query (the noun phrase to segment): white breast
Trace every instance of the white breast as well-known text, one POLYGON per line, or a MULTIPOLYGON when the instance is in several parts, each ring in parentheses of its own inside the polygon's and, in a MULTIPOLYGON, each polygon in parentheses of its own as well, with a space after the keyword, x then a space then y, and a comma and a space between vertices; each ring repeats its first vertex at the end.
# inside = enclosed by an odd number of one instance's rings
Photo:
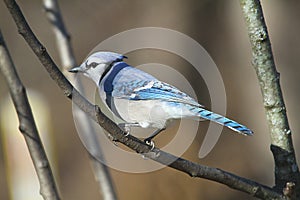
POLYGON ((187 117, 193 117, 194 115, 192 112, 185 108, 185 106, 181 104, 183 106, 170 106, 170 102, 164 102, 157 100, 130 101, 126 99, 119 99, 115 98, 114 101, 116 109, 118 113, 126 122, 131 123, 139 123, 140 126, 144 128, 150 127, 154 128, 158 128, 160 129, 165 127, 166 123, 171 119, 177 119, 187 117))
POLYGON ((168 113, 164 107, 162 103, 156 100, 138 101, 131 101, 124 99, 114 99, 115 106, 118 113, 126 122, 133 123, 139 123, 140 126, 144 128, 150 127, 157 128, 162 128, 164 127, 166 122, 169 118, 170 117, 168 113))

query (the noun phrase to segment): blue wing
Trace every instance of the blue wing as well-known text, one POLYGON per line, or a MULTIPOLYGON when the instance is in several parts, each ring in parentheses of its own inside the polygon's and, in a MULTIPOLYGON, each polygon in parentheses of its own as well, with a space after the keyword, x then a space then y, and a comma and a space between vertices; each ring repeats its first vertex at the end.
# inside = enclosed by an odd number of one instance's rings
POLYGON ((114 90, 113 88, 112 96, 116 98, 120 98, 132 100, 159 100, 164 101, 177 102, 191 105, 199 107, 203 107, 192 98, 175 87, 166 83, 162 82, 158 80, 152 76, 138 69, 129 67, 123 70, 117 75, 113 83, 114 90))
POLYGON ((115 77, 112 83, 113 87, 112 96, 115 98, 119 98, 131 100, 135 101, 144 100, 155 100, 172 102, 186 104, 186 107, 196 116, 198 116, 204 119, 210 120, 225 126, 233 130, 246 135, 252 135, 253 133, 250 129, 236 122, 225 117, 207 110, 203 109, 201 105, 199 104, 192 98, 175 87, 166 83, 162 82, 158 80, 152 76, 138 69, 130 67, 126 67, 119 72, 115 77))

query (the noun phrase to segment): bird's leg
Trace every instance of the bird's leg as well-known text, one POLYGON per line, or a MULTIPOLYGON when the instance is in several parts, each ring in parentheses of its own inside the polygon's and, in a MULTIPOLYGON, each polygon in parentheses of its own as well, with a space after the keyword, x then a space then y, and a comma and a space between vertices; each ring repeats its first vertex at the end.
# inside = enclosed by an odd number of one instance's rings
POLYGON ((154 147, 155 146, 153 141, 151 140, 161 132, 165 130, 166 129, 164 126, 164 128, 156 130, 155 132, 151 134, 148 138, 144 139, 144 142, 149 145, 152 146, 152 150, 154 147))
POLYGON ((128 136, 130 133, 131 129, 129 128, 134 127, 140 127, 138 123, 121 123, 117 125, 120 127, 125 133, 126 131, 126 135, 124 136, 128 136))

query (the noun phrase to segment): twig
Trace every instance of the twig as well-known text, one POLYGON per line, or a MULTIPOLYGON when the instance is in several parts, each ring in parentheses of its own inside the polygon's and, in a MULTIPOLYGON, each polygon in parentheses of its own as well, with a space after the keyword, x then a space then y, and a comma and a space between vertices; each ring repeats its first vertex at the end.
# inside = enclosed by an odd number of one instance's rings
POLYGON ((215 181, 226 185, 230 187, 247 193, 258 198, 269 199, 284 199, 284 197, 270 188, 261 184, 255 182, 224 171, 219 169, 201 165, 175 156, 155 148, 150 152, 151 147, 131 135, 125 136, 126 134, 112 121, 101 112, 100 108, 94 106, 78 93, 78 92, 61 73, 44 48, 37 39, 28 25, 18 6, 14 0, 5 0, 6 5, 15 21, 19 31, 49 73, 52 78, 64 92, 68 98, 72 98, 73 102, 77 105, 93 119, 106 130, 118 141, 139 153, 143 153, 151 159, 163 164, 169 164, 170 167, 186 173, 193 177, 199 177, 215 181), (170 161, 173 161, 170 165, 170 161))
POLYGON ((270 131, 271 141, 271 150, 273 154, 275 162, 275 186, 280 192, 284 188, 287 182, 295 182, 299 189, 299 198, 300 196, 300 176, 294 150, 292 139, 292 135, 287 118, 285 106, 279 81, 279 74, 276 69, 272 52, 271 45, 263 15, 261 5, 259 0, 240 0, 241 7, 244 15, 252 48, 252 53, 253 57, 252 64, 256 71, 262 94, 266 114, 270 131))
POLYGON ((58 49, 62 64, 64 70, 68 71, 67 70, 72 67, 75 67, 76 63, 70 40, 70 36, 64 24, 60 9, 57 0, 43 0, 43 3, 46 14, 47 17, 52 26, 52 28, 54 32, 57 45, 57 49, 58 49))
POLYGON ((139 153, 143 154, 149 158, 163 164, 175 169, 186 173, 192 177, 196 177, 203 178, 221 183, 226 185, 230 187, 247 193, 255 197, 266 199, 285 199, 282 195, 274 191, 270 188, 261 184, 255 182, 238 176, 220 169, 206 166, 202 165, 180 158, 156 148, 149 152, 150 147, 146 145, 142 142, 136 138, 130 135, 124 136, 125 133, 113 122, 101 112, 100 108, 97 105, 95 108, 97 120, 100 125, 106 130, 110 132, 116 140, 124 144, 139 153), (173 162, 170 165, 170 161, 175 161, 173 162))
POLYGON ((22 133, 24 137, 38 177, 40 185, 40 193, 43 197, 45 199, 49 200, 60 199, 55 183, 55 181, 50 167, 49 162, 44 149, 40 138, 38 132, 31 109, 26 93, 26 90, 17 74, 16 70, 13 63, 8 51, 2 35, 0 30, 0 70, 7 82, 9 89, 19 120, 19 129, 22 133))
MULTIPOLYGON (((63 69, 65 75, 68 79, 73 81, 82 92, 84 93, 82 83, 79 79, 75 79, 68 71, 69 68, 75 67, 76 63, 74 55, 72 49, 70 40, 70 36, 67 31, 62 18, 61 13, 57 0, 43 0, 44 6, 48 19, 52 25, 52 28, 55 34, 57 46, 61 60, 63 69)), ((91 122, 86 115, 77 113, 77 115, 86 132, 84 136, 87 144, 86 144, 93 153, 90 157, 93 170, 97 182, 98 182, 102 197, 105 200, 111 200, 118 199, 114 188, 113 183, 108 167, 94 157, 104 159, 103 151, 97 141, 96 132, 91 122)))

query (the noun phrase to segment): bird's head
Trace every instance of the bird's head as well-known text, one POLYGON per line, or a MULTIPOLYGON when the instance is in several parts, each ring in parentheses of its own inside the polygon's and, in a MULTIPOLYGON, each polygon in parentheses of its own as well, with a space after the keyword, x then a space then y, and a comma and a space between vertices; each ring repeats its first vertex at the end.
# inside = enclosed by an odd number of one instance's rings
POLYGON ((114 63, 122 61, 123 59, 128 57, 121 54, 116 53, 112 52, 98 52, 91 54, 80 66, 70 69, 69 72, 76 73, 82 73, 86 76, 90 78, 97 84, 98 84, 101 77, 105 70, 114 63))

